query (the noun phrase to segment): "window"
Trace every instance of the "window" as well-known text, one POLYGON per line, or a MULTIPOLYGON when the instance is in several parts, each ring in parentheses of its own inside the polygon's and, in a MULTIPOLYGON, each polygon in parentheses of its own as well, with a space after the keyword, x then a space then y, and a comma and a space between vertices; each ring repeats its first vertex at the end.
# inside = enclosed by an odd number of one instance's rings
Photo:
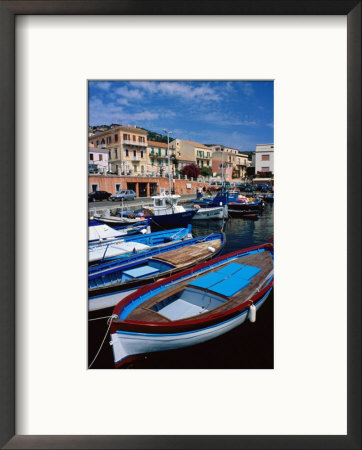
POLYGON ((100 145, 99 144, 99 140, 96 141, 96 146, 100 145))
POLYGON ((268 155, 262 155, 262 161, 269 161, 270 160, 270 156, 268 155))
POLYGON ((129 150, 127 149, 125 149, 125 156, 128 157, 129 155, 129 150))
POLYGON ((151 159, 151 165, 154 166, 154 159, 151 159))
POLYGON ((268 167, 263 167, 261 168, 263 172, 269 172, 270 170, 270 168, 268 167))
POLYGON ((140 153, 141 158, 143 158, 144 154, 143 150, 141 150, 140 153))
POLYGON ((136 137, 137 136, 133 135, 133 141, 136 141, 136 137))
POLYGON ((116 192, 118 192, 121 188, 121 184, 117 183, 116 182, 115 187, 116 192))
POLYGON ((133 156, 136 157, 137 155, 137 151, 135 150, 133 150, 133 156))
POLYGON ((90 160, 94 161, 92 160, 94 160, 94 156, 91 152, 89 156, 90 160))
POLYGON ((158 155, 161 156, 161 148, 158 148, 158 155))
POLYGON ((105 143, 104 137, 103 139, 102 137, 101 144, 102 145, 106 144, 105 143))
POLYGON ((103 156, 101 153, 99 156, 99 161, 102 161, 103 160, 103 156))
POLYGON ((107 144, 110 144, 111 142, 111 136, 107 136, 107 144))
POLYGON ((168 154, 168 149, 165 149, 165 156, 169 155, 168 154))
POLYGON ((144 143, 145 142, 145 138, 144 137, 140 137, 139 136, 138 141, 144 143))
POLYGON ((118 142, 118 134, 115 134, 114 137, 115 138, 115 142, 118 142))
POLYGON ((123 134, 123 140, 130 140, 130 135, 128 134, 123 134))

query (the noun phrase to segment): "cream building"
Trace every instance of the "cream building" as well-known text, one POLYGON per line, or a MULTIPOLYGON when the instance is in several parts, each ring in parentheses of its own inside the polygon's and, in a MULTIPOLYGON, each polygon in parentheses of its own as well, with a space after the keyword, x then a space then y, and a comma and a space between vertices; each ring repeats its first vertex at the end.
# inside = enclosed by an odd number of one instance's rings
POLYGON ((212 163, 212 151, 209 147, 194 141, 183 140, 179 139, 176 139, 170 143, 170 147, 175 151, 175 155, 179 162, 179 168, 183 168, 187 164, 194 163, 200 168, 206 167, 211 169, 212 163))
POLYGON ((109 153, 108 163, 110 172, 120 175, 141 175, 146 173, 147 157, 147 131, 141 129, 135 126, 114 126, 108 130, 89 136, 89 144, 93 144, 96 148, 107 149, 109 153))

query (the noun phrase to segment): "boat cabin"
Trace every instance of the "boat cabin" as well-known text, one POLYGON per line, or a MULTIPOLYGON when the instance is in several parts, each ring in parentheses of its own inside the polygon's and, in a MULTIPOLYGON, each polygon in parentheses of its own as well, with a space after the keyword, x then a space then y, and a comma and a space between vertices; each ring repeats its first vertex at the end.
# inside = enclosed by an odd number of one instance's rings
POLYGON ((159 195, 153 197, 153 205, 154 215, 164 215, 185 212, 185 209, 181 206, 178 205, 178 201, 180 197, 179 195, 159 195))

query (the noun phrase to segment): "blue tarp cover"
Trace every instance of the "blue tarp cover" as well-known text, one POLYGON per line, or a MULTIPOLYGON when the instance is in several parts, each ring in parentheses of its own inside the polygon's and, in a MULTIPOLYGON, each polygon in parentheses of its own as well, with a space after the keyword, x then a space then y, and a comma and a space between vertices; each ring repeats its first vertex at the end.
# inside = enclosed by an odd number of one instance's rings
POLYGON ((191 282, 190 285, 207 289, 216 293, 222 294, 229 297, 234 295, 245 287, 250 283, 250 279, 256 275, 261 269, 256 267, 241 264, 232 262, 218 270, 219 271, 209 273, 191 282))

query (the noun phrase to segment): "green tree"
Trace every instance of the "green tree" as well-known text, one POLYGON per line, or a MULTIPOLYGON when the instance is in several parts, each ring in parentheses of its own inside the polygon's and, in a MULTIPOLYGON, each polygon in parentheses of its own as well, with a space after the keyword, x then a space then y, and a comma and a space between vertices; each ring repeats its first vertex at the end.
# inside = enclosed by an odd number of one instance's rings
POLYGON ((200 171, 200 174, 205 177, 208 177, 212 175, 211 169, 207 167, 202 167, 200 171))

